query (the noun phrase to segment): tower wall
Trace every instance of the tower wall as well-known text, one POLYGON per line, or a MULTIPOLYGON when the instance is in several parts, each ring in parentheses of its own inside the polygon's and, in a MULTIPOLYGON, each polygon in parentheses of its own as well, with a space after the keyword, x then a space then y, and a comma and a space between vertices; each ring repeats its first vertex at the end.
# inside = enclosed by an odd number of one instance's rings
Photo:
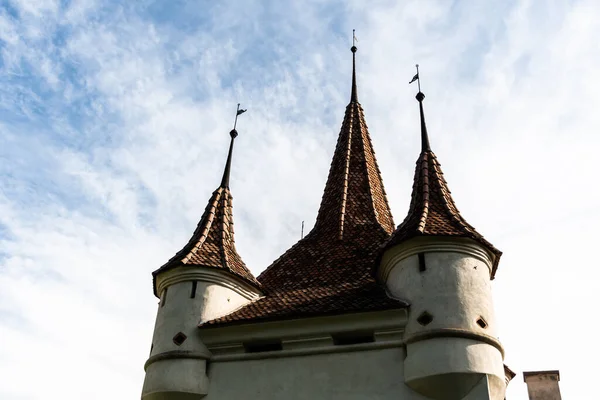
POLYGON ((244 282, 218 270, 205 268, 180 267, 157 275, 157 291, 160 297, 150 356, 145 366, 146 374, 142 394, 142 400, 189 400, 203 398, 208 392, 208 379, 206 375, 206 360, 210 358, 210 352, 202 342, 197 331, 199 323, 227 314, 259 297, 257 290, 244 282))
POLYGON ((496 336, 496 324, 491 293, 491 280, 492 256, 476 242, 461 238, 419 237, 393 247, 385 253, 379 271, 379 279, 385 283, 389 294, 393 297, 409 301, 411 306, 404 339, 407 346, 407 357, 404 362, 404 373, 405 383, 416 391, 434 399, 462 399, 485 378, 490 388, 490 399, 503 400, 505 390, 505 378, 503 362, 503 350, 496 336))

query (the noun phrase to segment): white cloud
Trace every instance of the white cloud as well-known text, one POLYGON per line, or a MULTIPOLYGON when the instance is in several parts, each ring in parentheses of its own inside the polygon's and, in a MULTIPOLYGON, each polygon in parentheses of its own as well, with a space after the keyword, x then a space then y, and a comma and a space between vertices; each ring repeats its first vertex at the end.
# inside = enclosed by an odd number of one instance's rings
MULTIPOLYGON (((302 219, 310 227, 314 221, 350 87, 350 31, 355 26, 360 41, 357 55, 359 91, 396 221, 401 222, 407 209, 419 138, 414 87, 406 85, 419 61, 432 147, 440 159, 456 201, 466 218, 505 253, 494 285, 496 305, 509 366, 517 371, 560 368, 564 398, 586 398, 593 391, 592 360, 600 355, 589 344, 595 325, 592 308, 598 274, 594 267, 593 238, 600 218, 596 209, 600 199, 594 172, 600 118, 594 108, 600 103, 599 29, 593 21, 600 8, 595 2, 519 2, 491 7, 438 1, 397 2, 354 2, 338 7, 304 2, 266 7, 262 2, 219 4, 204 9, 185 5, 156 13, 151 6, 102 8, 93 1, 78 1, 65 6, 55 2, 12 2, 15 12, 0 12, 1 65, 0 124, 0 192, 0 376, 9 377, 0 384, 2 399, 139 397, 153 326, 156 301, 152 295, 150 274, 186 242, 221 176, 235 104, 239 102, 250 111, 241 117, 232 177, 238 249, 256 275, 298 238, 302 219)), ((525 386, 518 375, 509 388, 510 399, 527 399, 525 386)))

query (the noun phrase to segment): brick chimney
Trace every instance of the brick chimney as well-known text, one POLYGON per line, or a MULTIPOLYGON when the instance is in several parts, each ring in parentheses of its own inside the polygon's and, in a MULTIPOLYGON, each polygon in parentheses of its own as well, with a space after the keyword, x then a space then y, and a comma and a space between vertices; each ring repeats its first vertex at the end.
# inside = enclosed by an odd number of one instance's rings
POLYGON ((561 400, 559 385, 560 376, 558 370, 554 370, 550 371, 539 371, 525 372, 523 373, 524 379, 527 385, 529 398, 531 400, 561 400))

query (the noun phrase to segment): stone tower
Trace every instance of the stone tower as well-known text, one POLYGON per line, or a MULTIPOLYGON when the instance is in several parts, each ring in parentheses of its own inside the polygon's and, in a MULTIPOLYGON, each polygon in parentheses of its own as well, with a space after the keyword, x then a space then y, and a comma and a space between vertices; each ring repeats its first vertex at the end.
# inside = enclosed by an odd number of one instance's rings
POLYGON ((478 385, 482 386, 482 391, 489 391, 491 399, 503 400, 506 385, 503 361, 504 351, 496 336, 496 327, 490 281, 494 278, 501 253, 464 220, 453 201, 435 154, 431 151, 423 109, 424 94, 419 91, 417 98, 419 104, 421 125, 421 153, 417 161, 410 207, 405 220, 400 224, 386 244, 377 275, 380 282, 385 284, 392 297, 404 299, 412 305, 404 338, 408 353, 405 362, 404 378, 407 386, 432 399, 462 399, 478 385))
POLYGON ((151 353, 147 363, 142 400, 308 399, 381 400, 502 400, 512 372, 503 366, 503 349, 496 336, 496 327, 490 287, 501 253, 464 220, 453 201, 436 158, 430 148, 423 110, 424 95, 419 91, 422 149, 418 160, 409 212, 403 223, 395 227, 362 106, 358 100, 356 68, 356 46, 352 47, 352 89, 333 155, 328 176, 313 230, 281 255, 255 279, 234 249, 229 178, 234 131, 222 183, 215 191, 190 242, 154 274, 154 292, 161 297, 151 353))
POLYGON ((220 186, 213 192, 195 232, 187 245, 165 264, 153 273, 154 294, 160 297, 150 357, 145 364, 146 375, 143 388, 142 400, 174 399, 200 399, 208 393, 208 379, 206 375, 206 366, 210 353, 197 334, 198 324, 227 314, 261 296, 260 284, 250 272, 235 249, 232 208, 232 197, 229 187, 229 181, 234 141, 238 134, 234 128, 230 133, 231 140, 225 169, 220 186))

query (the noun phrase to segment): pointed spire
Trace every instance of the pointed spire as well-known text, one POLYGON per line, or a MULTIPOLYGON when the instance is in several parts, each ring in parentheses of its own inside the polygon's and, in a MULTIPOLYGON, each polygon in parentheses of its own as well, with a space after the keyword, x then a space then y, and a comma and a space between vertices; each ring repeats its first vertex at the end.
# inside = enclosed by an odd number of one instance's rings
POLYGON ((394 224, 390 209, 362 108, 358 101, 356 80, 355 61, 356 45, 351 48, 353 55, 352 91, 350 102, 347 107, 331 165, 329 174, 315 226, 314 232, 328 232, 339 239, 346 237, 349 231, 351 236, 355 228, 370 226, 389 234, 394 230, 394 224))
MULTIPOLYGON (((492 280, 496 271, 499 259, 502 253, 486 240, 462 216, 452 198, 451 193, 445 180, 436 156, 431 150, 424 117, 423 104, 424 95, 420 90, 416 97, 419 102, 421 125, 421 153, 417 161, 410 206, 407 216, 394 232, 384 247, 384 251, 394 246, 417 236, 439 236, 468 237, 480 243, 494 255, 494 264, 492 272, 492 280)), ((419 78, 417 73, 413 81, 419 78)))
POLYGON ((239 135, 236 129, 238 116, 242 114, 248 110, 244 109, 240 109, 240 103, 238 103, 233 128, 230 132, 231 141, 230 143, 228 155, 225 168, 222 179, 220 187, 225 188, 229 188, 229 181, 231 165, 232 155, 234 143, 235 138, 239 135))
MULTIPOLYGON (((184 265, 188 266, 214 268, 224 270, 244 280, 250 284, 258 288, 260 284, 248 269, 235 248, 232 197, 229 187, 229 181, 234 141, 238 134, 235 128, 236 122, 230 133, 231 139, 226 163, 220 186, 214 191, 197 226, 189 242, 166 263, 153 273, 155 296, 156 294, 156 276, 160 273, 173 268, 184 265)), ((239 110, 239 103, 236 117, 246 110, 239 110)))
POLYGON ((421 130, 421 151, 423 152, 430 151, 430 145, 426 126, 423 107, 423 101, 425 97, 423 93, 419 91, 416 97, 419 103, 420 114, 421 130))
POLYGON ((231 139, 229 149, 228 155, 220 187, 225 188, 229 188, 229 183, 231 164, 233 149, 235 139, 238 135, 238 132, 233 128, 230 132, 231 139))
POLYGON ((356 72, 356 60, 355 55, 356 57, 357 48, 355 45, 356 38, 355 34, 355 30, 353 28, 353 45, 351 48, 353 60, 352 79, 351 100, 349 101, 354 102, 358 102, 357 93, 356 72))

